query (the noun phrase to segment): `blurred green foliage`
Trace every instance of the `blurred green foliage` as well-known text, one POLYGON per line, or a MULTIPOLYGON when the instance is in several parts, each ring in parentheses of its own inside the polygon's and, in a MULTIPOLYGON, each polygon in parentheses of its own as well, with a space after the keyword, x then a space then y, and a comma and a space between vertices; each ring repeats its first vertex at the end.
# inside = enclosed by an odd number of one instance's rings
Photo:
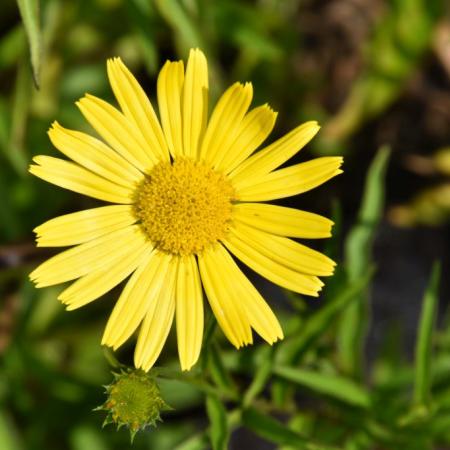
MULTIPOLYGON (((200 46, 208 55, 213 100, 230 82, 252 80, 257 104, 268 101, 281 112, 277 135, 306 119, 319 118, 326 126, 314 146, 313 152, 340 152, 364 124, 383 114, 401 94, 429 50, 434 27, 444 16, 445 2, 437 0, 386 0, 366 41, 361 43, 364 64, 335 115, 321 102, 328 80, 320 64, 303 77, 298 67, 313 46, 299 18, 321 2, 293 0, 240 1, 236 0, 98 0, 88 1, 50 0, 8 0, 1 2, 0 75, 0 446, 1 450, 58 449, 83 450, 130 449, 128 433, 101 427, 103 416, 91 410, 104 402, 101 385, 110 382, 110 369, 99 344, 104 323, 117 292, 83 310, 67 314, 56 300, 58 288, 35 290, 27 280, 27 273, 50 253, 34 249, 31 230, 40 223, 59 214, 88 207, 92 201, 49 186, 27 175, 27 165, 35 153, 53 154, 45 132, 54 118, 70 128, 87 130, 73 103, 87 91, 111 100, 105 69, 106 57, 121 55, 154 99, 156 73, 166 58, 184 58, 189 48, 200 46)), ((237 352, 226 345, 212 318, 208 323, 201 360, 193 371, 183 375, 178 371, 174 338, 165 350, 159 382, 164 400, 174 409, 163 416, 164 423, 136 437, 134 449, 180 450, 240 448, 239 431, 245 429, 283 450, 369 449, 424 450, 450 446, 450 336, 448 318, 436 330, 439 266, 434 267, 424 296, 414 363, 406 359, 388 335, 383 346, 388 349, 369 361, 365 355, 367 331, 371 324, 369 304, 374 268, 372 244, 383 216, 388 151, 380 150, 369 168, 359 214, 345 237, 338 220, 329 250, 340 262, 338 274, 330 281, 318 309, 292 294, 268 300, 272 306, 283 303, 290 307, 277 311, 287 337, 273 348, 260 344, 237 352), (345 249, 343 258, 338 257, 341 246, 345 249)), ((130 363, 129 346, 118 356, 130 363)))

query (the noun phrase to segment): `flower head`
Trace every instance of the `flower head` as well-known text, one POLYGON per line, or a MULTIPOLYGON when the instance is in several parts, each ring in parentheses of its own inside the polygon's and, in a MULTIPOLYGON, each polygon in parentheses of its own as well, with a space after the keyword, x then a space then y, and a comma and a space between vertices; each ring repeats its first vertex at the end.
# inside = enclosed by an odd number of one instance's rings
POLYGON ((160 412, 164 409, 170 409, 161 397, 159 388, 154 377, 148 373, 138 370, 127 369, 114 374, 114 380, 110 385, 106 386, 107 399, 105 403, 95 410, 103 410, 107 412, 107 416, 104 422, 104 426, 110 423, 116 424, 118 428, 125 426, 130 430, 132 442, 137 432, 144 429, 148 426, 156 426, 156 422, 160 420, 160 412))
POLYGON ((60 294, 59 298, 71 311, 92 302, 129 277, 107 323, 101 343, 117 349, 139 328, 135 356, 135 367, 149 370, 159 356, 175 317, 181 369, 188 370, 196 363, 200 352, 203 330, 203 289, 223 332, 236 348, 252 343, 252 329, 270 344, 284 337, 279 322, 261 295, 240 269, 232 255, 272 282, 301 294, 317 296, 324 283, 317 277, 332 275, 335 265, 331 259, 289 238, 322 238, 330 236, 332 221, 318 215, 265 202, 302 193, 314 188, 340 173, 341 157, 324 157, 278 169, 318 132, 317 122, 307 122, 261 150, 257 151, 274 126, 276 114, 267 104, 249 110, 252 99, 252 84, 235 83, 223 94, 208 119, 208 81, 206 60, 202 52, 192 49, 185 71, 182 61, 166 63, 159 74, 157 85, 159 119, 141 87, 119 58, 109 60, 107 66, 110 83, 121 109, 88 94, 76 104, 102 140, 64 127, 55 122, 49 131, 52 144, 74 162, 46 156, 36 156, 30 172, 52 184, 114 204, 56 217, 35 229, 38 246, 73 246, 40 265, 29 277, 40 287, 76 280, 60 294))

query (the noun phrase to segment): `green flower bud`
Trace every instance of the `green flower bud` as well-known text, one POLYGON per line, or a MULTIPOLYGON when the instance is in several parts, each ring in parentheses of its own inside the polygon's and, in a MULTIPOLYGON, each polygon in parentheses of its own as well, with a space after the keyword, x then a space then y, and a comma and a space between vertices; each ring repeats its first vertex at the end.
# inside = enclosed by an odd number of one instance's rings
POLYGON ((156 422, 161 420, 160 413, 163 409, 170 409, 161 397, 159 388, 153 376, 139 369, 127 369, 120 372, 122 373, 113 373, 115 379, 110 385, 106 386, 107 399, 105 403, 95 410, 104 410, 108 413, 103 425, 104 426, 110 423, 116 424, 118 429, 125 425, 130 431, 132 441, 138 431, 142 430, 148 426, 156 426, 156 422))

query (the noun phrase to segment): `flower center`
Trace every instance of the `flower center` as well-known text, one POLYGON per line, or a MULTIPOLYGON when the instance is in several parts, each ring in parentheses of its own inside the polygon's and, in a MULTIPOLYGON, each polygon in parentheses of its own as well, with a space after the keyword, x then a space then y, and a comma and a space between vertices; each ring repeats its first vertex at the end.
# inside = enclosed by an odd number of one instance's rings
POLYGON ((162 162, 154 167, 137 190, 137 199, 135 205, 135 212, 150 239, 159 249, 171 254, 184 255, 199 253, 209 245, 224 237, 228 230, 231 218, 232 202, 234 195, 234 190, 229 181, 221 174, 210 168, 206 164, 185 159, 178 159, 172 163, 162 162))

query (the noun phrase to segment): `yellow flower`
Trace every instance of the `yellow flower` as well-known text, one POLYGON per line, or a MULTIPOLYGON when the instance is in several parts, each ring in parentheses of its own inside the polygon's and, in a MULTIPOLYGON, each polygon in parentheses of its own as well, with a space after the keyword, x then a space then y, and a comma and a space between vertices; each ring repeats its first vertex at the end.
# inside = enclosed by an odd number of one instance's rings
POLYGON ((48 221, 35 229, 38 246, 74 246, 43 263, 29 275, 38 288, 74 280, 58 297, 72 311, 100 297, 131 275, 112 312, 101 343, 117 350, 140 326, 134 357, 135 367, 149 370, 159 356, 175 317, 180 362, 182 370, 189 370, 197 361, 201 348, 204 316, 202 286, 218 322, 227 337, 236 348, 252 343, 252 328, 271 345, 284 335, 273 312, 233 259, 232 254, 256 272, 276 284, 302 294, 317 296, 323 284, 318 277, 332 275, 335 264, 328 257, 288 238, 322 238, 330 236, 332 221, 315 214, 261 202, 292 196, 312 189, 340 173, 341 157, 324 157, 278 169, 320 130, 316 122, 307 122, 258 152, 254 153, 271 132, 277 115, 267 104, 249 110, 252 99, 252 84, 234 83, 221 97, 208 120, 208 82, 207 63, 202 51, 191 50, 185 71, 182 61, 166 63, 159 74, 157 85, 159 120, 148 98, 136 80, 119 58, 108 60, 107 67, 109 80, 121 110, 96 97, 87 95, 76 103, 83 115, 103 140, 65 128, 55 122, 49 131, 52 144, 74 162, 47 156, 36 156, 29 172, 55 185, 114 204, 68 214, 48 221))

